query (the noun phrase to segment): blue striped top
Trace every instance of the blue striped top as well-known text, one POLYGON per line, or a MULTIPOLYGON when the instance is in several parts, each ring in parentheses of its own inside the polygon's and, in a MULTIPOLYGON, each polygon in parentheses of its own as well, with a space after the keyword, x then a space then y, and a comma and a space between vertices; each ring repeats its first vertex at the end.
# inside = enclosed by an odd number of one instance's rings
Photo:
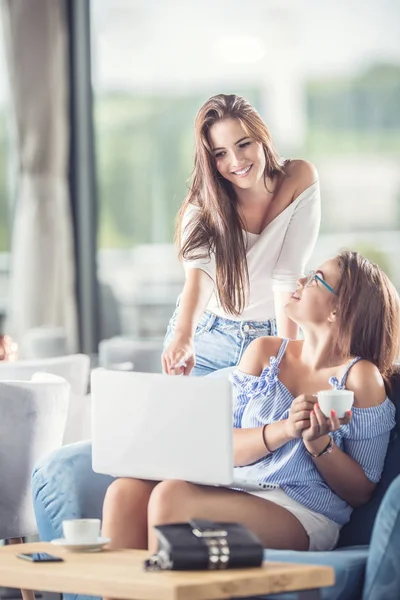
MULTIPOLYGON (((345 524, 350 517, 353 508, 332 491, 322 477, 300 438, 288 442, 272 453, 250 465, 235 468, 235 476, 251 480, 277 485, 292 498, 315 512, 320 513, 341 525, 345 524)), ((288 418, 290 407, 294 398, 279 379, 279 364, 290 340, 284 338, 277 357, 270 357, 270 365, 263 370, 260 376, 249 375, 237 369, 231 375, 234 386, 234 428, 253 428, 283 420, 288 418)), ((395 407, 387 397, 384 402, 376 406, 364 408, 353 407, 351 422, 331 434, 336 445, 360 464, 368 478, 373 482, 378 482, 381 475, 389 441, 390 433, 395 424, 395 407)), ((329 383, 336 389, 344 389, 349 368, 361 358, 355 358, 347 367, 341 381, 334 377, 330 378, 329 383)))

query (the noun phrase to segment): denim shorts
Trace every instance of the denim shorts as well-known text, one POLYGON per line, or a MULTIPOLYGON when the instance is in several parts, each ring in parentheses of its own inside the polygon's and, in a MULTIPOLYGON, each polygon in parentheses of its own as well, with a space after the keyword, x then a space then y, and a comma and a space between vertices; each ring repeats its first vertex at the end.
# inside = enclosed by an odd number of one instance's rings
MULTIPOLYGON (((206 311, 200 320, 194 336, 195 354, 195 366, 190 375, 195 376, 204 376, 220 369, 236 366, 239 362, 246 348, 251 342, 259 337, 276 335, 276 319, 265 321, 238 321, 227 319, 206 311)), ((168 346, 173 336, 179 308, 177 307, 169 323, 164 341, 164 348, 168 346)))

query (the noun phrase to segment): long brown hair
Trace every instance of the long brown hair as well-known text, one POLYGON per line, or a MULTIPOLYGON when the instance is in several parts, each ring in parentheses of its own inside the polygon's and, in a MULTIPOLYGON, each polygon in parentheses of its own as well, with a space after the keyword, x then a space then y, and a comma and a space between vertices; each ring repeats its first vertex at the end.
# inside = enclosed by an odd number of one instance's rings
POLYGON ((345 251, 338 255, 337 259, 341 273, 339 281, 335 289, 337 295, 336 310, 337 328, 336 326, 334 345, 343 356, 359 356, 375 364, 384 378, 386 384, 393 373, 395 360, 399 358, 400 342, 400 300, 397 291, 387 276, 377 265, 372 263, 356 252, 345 251))
POLYGON ((210 98, 200 109, 195 120, 195 150, 194 169, 189 192, 182 205, 178 215, 176 234, 179 250, 179 258, 184 260, 208 257, 213 251, 216 262, 216 287, 221 305, 227 313, 238 316, 246 306, 246 293, 249 285, 246 257, 246 243, 242 232, 243 224, 238 208, 236 195, 232 184, 222 177, 217 170, 214 157, 210 146, 209 131, 214 123, 227 118, 233 118, 239 121, 251 139, 262 144, 266 162, 264 179, 273 178, 283 173, 283 163, 275 149, 268 128, 256 110, 241 96, 220 94, 210 98), (187 227, 182 232, 183 218, 191 204, 199 208, 187 227))

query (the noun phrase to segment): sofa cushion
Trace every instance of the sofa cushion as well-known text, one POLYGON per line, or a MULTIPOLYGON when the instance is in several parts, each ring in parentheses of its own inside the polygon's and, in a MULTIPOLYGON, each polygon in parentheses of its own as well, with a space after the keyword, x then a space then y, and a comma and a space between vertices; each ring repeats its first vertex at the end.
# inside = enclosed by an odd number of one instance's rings
POLYGON ((400 374, 398 370, 392 379, 392 389, 390 396, 396 407, 396 425, 392 433, 381 479, 377 486, 371 499, 367 504, 358 508, 353 511, 350 521, 342 529, 338 544, 338 547, 369 544, 375 519, 380 505, 387 490, 391 483, 400 473, 400 374))
POLYGON ((367 564, 363 596, 363 600, 375 600, 379 599, 390 600, 398 600, 400 596, 400 579, 399 575, 400 555, 400 475, 391 484, 379 509, 373 530, 367 564))
MULTIPOLYGON (((321 588, 321 600, 360 600, 362 593, 365 570, 368 554, 368 547, 363 547, 348 548, 327 552, 307 552, 275 550, 265 550, 264 559, 275 562, 284 562, 308 564, 315 564, 332 566, 335 570, 335 585, 330 587, 321 588)), ((298 597, 296 592, 290 592, 291 593, 278 594, 256 597, 265 600, 294 600, 298 597)))

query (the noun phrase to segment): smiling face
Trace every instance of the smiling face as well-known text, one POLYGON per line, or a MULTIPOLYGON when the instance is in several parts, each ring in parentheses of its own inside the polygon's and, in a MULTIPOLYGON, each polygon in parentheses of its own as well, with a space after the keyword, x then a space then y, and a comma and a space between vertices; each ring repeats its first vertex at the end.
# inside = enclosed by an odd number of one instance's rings
POLYGON ((298 283, 298 288, 291 297, 285 307, 286 313, 294 322, 302 326, 306 324, 322 324, 336 322, 335 311, 336 297, 334 291, 340 279, 340 268, 335 258, 327 261, 315 272, 315 276, 299 278, 298 283))
POLYGON ((215 161, 216 167, 221 176, 230 182, 236 187, 242 189, 249 189, 263 181, 266 163, 262 144, 253 140, 248 134, 238 119, 226 118, 215 123, 210 127, 209 134, 209 141, 215 161))

